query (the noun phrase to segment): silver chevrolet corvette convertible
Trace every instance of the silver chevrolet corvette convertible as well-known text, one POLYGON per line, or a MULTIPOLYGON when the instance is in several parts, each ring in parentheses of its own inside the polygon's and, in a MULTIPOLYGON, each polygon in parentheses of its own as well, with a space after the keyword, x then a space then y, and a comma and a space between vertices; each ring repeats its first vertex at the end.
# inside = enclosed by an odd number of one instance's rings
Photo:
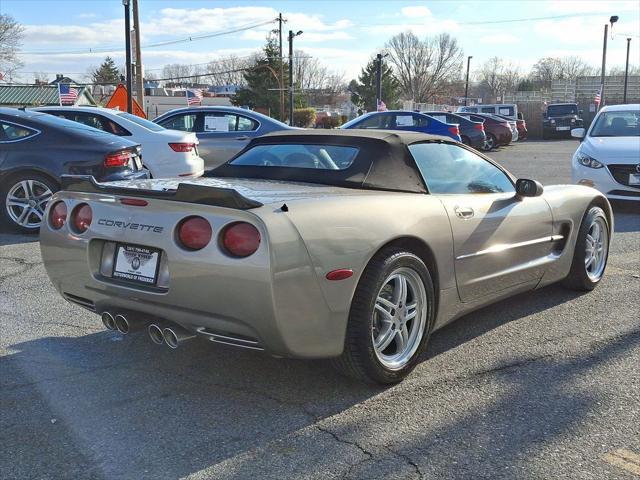
POLYGON ((46 269, 56 289, 65 299, 100 315, 105 327, 125 334, 146 329, 152 341, 175 348, 196 338, 266 352, 277 357, 330 358, 341 371, 368 382, 397 383, 415 367, 433 331, 469 312, 512 295, 561 281, 572 289, 591 290, 601 281, 606 266, 613 225, 612 211, 606 198, 594 189, 582 186, 557 185, 544 188, 532 179, 517 179, 490 159, 465 146, 442 137, 386 131, 299 131, 274 133, 254 140, 234 158, 198 179, 160 179, 98 184, 89 176, 64 177, 62 190, 53 196, 41 228, 41 247, 46 269))

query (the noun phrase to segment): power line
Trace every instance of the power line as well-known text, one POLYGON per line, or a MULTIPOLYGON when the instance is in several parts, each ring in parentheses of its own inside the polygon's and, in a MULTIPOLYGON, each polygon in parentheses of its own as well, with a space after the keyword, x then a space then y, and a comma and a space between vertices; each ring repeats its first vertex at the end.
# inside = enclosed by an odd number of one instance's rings
MULTIPOLYGON (((275 23, 276 19, 258 23, 248 24, 228 30, 193 36, 176 40, 172 40, 143 45, 142 48, 151 48, 190 42, 232 34, 275 23)), ((105 53, 121 50, 122 46, 115 46, 111 47, 104 47, 73 50, 61 51, 42 51, 38 50, 30 51, 22 51, 21 54, 45 55, 68 54, 105 53)))

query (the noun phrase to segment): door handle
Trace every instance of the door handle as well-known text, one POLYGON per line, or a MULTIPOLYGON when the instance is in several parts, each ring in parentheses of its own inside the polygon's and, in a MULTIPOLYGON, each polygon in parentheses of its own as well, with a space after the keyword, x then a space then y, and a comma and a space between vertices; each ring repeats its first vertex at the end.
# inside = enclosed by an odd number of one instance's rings
POLYGON ((453 209, 457 217, 464 219, 468 219, 473 217, 474 215, 474 210, 470 207, 461 207, 457 206, 453 209))
POLYGON ((240 141, 247 140, 250 138, 247 135, 243 135, 241 136, 235 137, 235 141, 236 140, 240 141))

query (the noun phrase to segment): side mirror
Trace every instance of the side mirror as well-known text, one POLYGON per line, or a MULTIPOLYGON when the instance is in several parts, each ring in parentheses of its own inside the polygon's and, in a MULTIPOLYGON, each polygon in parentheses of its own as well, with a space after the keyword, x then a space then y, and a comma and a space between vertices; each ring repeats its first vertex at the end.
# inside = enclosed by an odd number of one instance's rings
POLYGON ((516 194, 520 197, 536 197, 542 195, 543 191, 543 185, 537 181, 528 179, 518 179, 516 182, 516 194))
POLYGON ((583 110, 578 110, 578 115, 582 116, 583 114, 583 110))
POLYGON ((583 128, 575 128, 571 130, 571 135, 574 139, 575 138, 582 140, 584 138, 585 134, 585 129, 583 128))

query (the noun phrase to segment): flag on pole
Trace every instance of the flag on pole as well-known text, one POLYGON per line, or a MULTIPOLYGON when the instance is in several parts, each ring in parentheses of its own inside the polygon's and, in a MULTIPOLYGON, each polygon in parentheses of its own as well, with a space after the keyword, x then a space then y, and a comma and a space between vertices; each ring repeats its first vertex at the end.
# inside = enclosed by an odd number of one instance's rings
POLYGON ((70 87, 70 85, 66 84, 58 83, 59 97, 59 102, 61 106, 67 104, 74 104, 78 98, 78 89, 70 87))
POLYGON ((378 112, 383 111, 387 111, 387 108, 385 103, 380 99, 378 99, 377 102, 377 110, 378 112))
POLYGON ((599 90, 594 99, 594 103, 598 104, 598 106, 600 105, 601 101, 603 86, 601 85, 599 90))
POLYGON ((203 94, 201 89, 187 89, 186 91, 187 105, 201 104, 202 102, 203 94))

